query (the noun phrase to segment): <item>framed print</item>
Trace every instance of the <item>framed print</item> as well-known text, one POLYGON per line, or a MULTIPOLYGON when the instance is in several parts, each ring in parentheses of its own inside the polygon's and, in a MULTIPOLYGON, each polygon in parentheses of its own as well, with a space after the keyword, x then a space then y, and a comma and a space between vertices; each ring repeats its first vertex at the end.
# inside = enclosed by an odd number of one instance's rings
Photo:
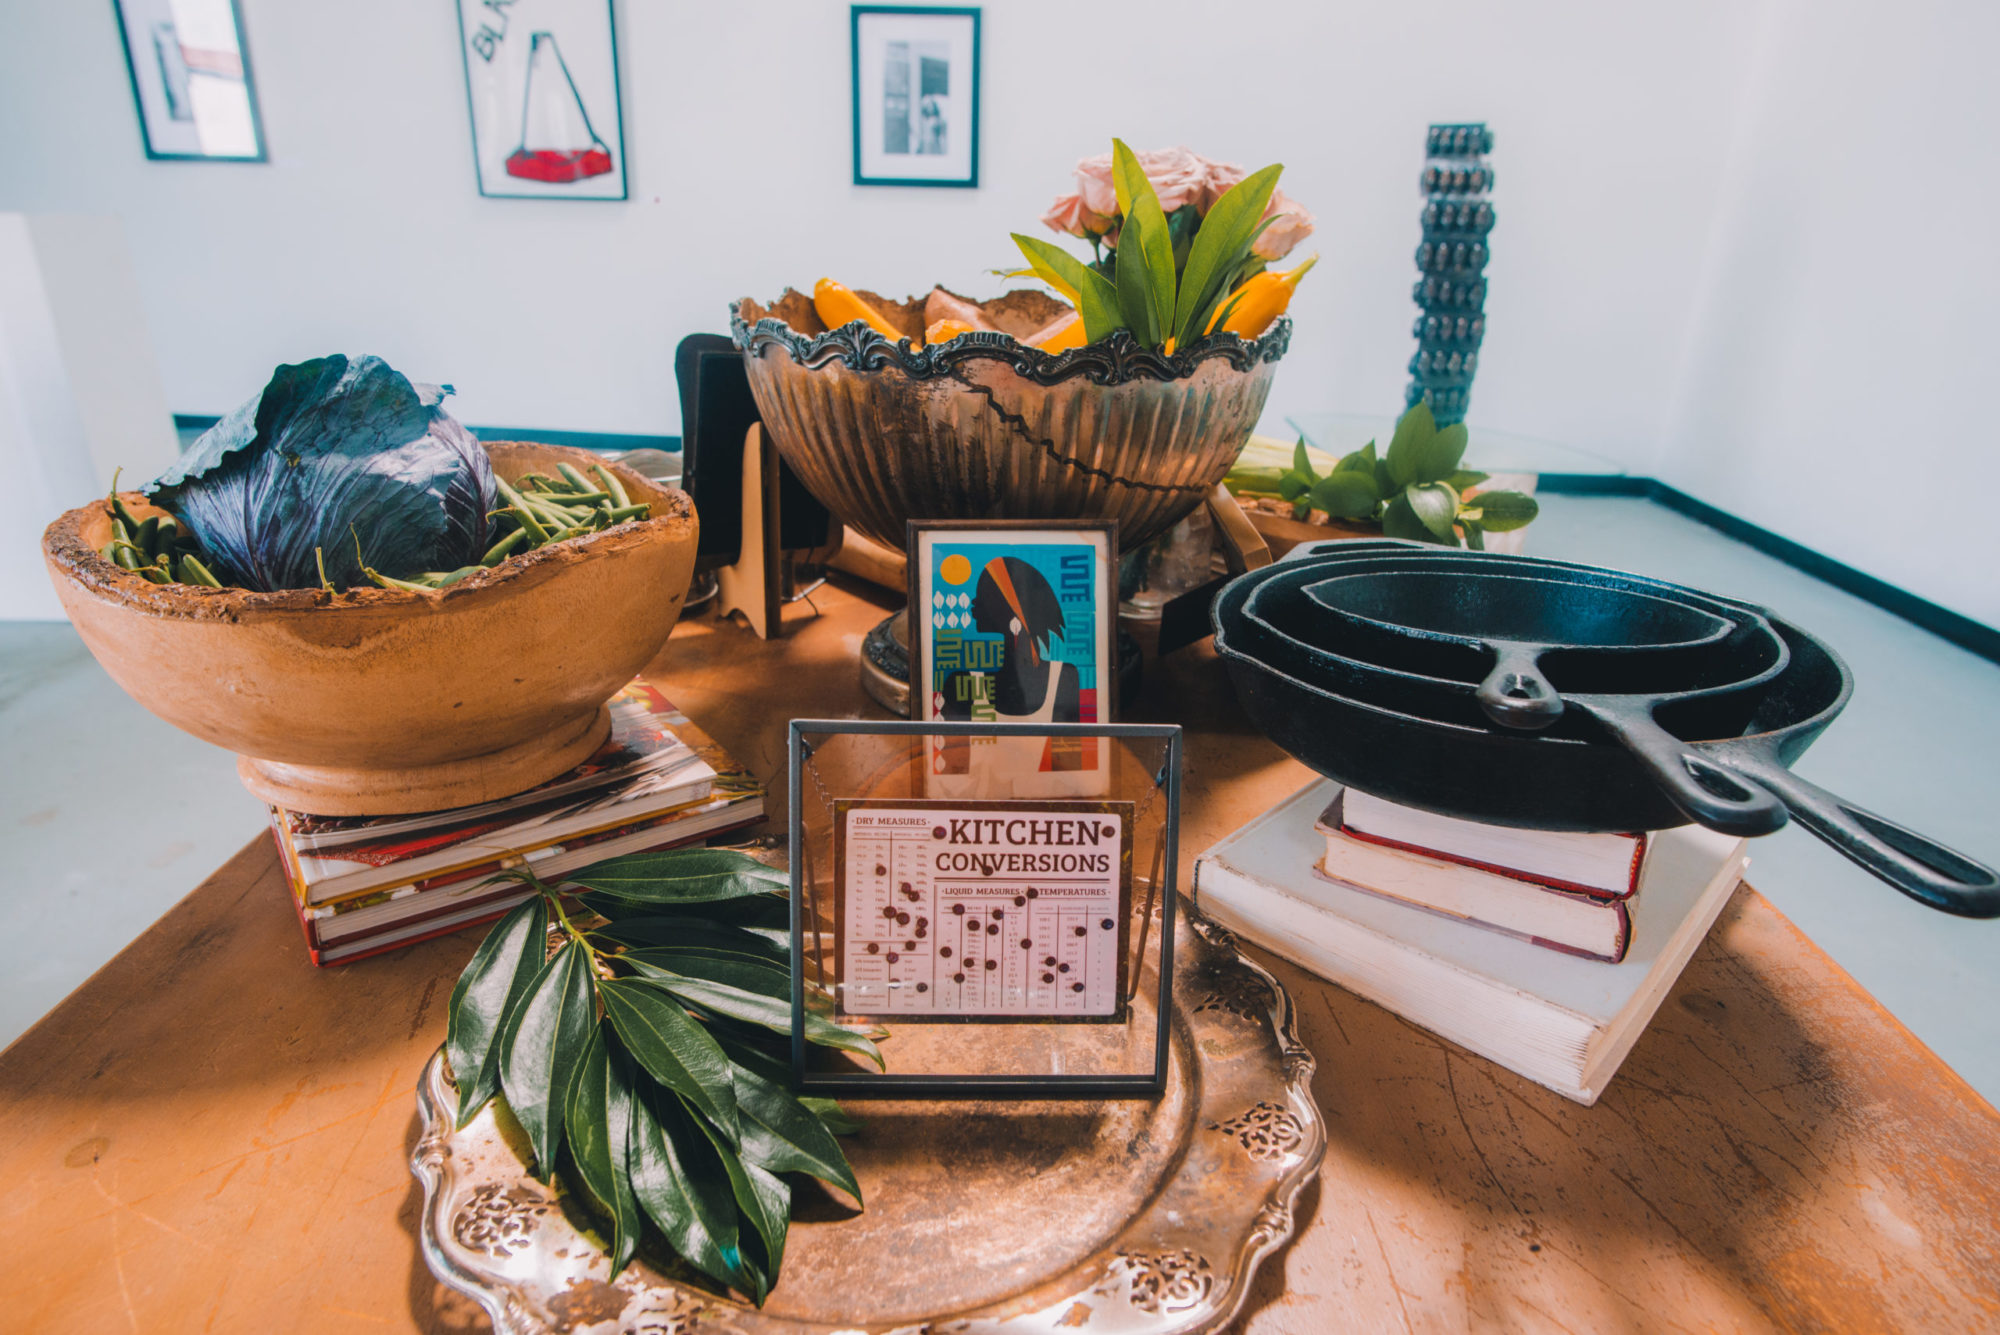
POLYGON ((864 1097, 1155 1097, 1165 1088, 1175 951, 1181 739, 1177 725, 943 722, 793 719, 788 744, 792 1063, 797 1090, 864 1097), (1088 740, 1103 758, 1101 791, 1095 798, 941 799, 930 792, 929 759, 937 734, 975 744, 1088 740), (814 1013, 865 1029, 882 1042, 869 1061, 804 1042, 814 1013))
POLYGON ((113 0, 149 160, 225 160, 259 162, 267 160, 254 83, 235 0, 113 0))
MULTIPOLYGON (((1116 521, 920 521, 908 523, 911 711, 912 720, 1014 724, 1089 724, 1107 722, 1114 716, 1116 521)), ((1097 795, 1103 792, 1105 755, 1087 738, 974 739, 934 736, 928 766, 931 796, 992 799, 1097 795)))
POLYGON ((457 0, 478 190, 487 197, 624 200, 628 190, 612 0, 457 0))
POLYGON ((975 8, 855 6, 851 9, 851 47, 854 184, 976 188, 978 181, 980 10, 975 8))

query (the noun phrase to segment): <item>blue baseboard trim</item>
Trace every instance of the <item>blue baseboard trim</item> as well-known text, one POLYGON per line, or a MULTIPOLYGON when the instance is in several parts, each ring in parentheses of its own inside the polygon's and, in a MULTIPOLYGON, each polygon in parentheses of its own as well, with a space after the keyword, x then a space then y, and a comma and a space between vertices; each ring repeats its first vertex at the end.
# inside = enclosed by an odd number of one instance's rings
MULTIPOLYGON (((525 427, 475 426, 470 428, 481 439, 543 443, 611 453, 647 448, 678 454, 682 448, 680 436, 567 431, 525 427)), ((174 414, 177 431, 204 431, 220 420, 216 415, 174 414)))
POLYGON ((1727 512, 1654 478, 1625 475, 1544 473, 1538 480, 1537 491, 1545 494, 1642 496, 1881 608, 1989 661, 2000 663, 2000 630, 1965 616, 1727 512))

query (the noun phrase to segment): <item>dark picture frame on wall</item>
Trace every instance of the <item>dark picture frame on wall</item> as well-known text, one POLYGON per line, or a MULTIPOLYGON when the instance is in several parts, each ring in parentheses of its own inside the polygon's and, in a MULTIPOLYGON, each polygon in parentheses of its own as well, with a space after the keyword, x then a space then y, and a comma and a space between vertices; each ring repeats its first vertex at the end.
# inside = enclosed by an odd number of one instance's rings
POLYGON ((509 0, 505 5, 459 0, 457 6, 477 188, 482 197, 623 201, 630 197, 622 111, 622 94, 613 0, 509 0))
POLYGON ((258 100, 239 7, 234 0, 112 0, 148 160, 160 161, 222 161, 263 163, 268 159, 258 100))
POLYGON ((978 187, 980 116, 980 9, 976 7, 936 7, 856 5, 851 7, 853 179, 855 185, 972 188, 978 187))

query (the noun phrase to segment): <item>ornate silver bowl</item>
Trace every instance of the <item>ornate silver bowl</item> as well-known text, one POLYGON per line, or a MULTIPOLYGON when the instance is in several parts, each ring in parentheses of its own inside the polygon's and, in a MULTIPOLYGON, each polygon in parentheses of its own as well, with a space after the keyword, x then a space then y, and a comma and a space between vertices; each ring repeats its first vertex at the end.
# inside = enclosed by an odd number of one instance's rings
MULTIPOLYGON (((1141 347, 1127 334, 1054 355, 1018 341, 1065 307, 1036 293, 1015 292, 981 306, 1002 332, 972 332, 933 347, 914 347, 910 338, 891 340, 859 321, 828 331, 803 295, 790 290, 768 309, 747 298, 731 305, 731 335, 745 356, 752 392, 777 449, 812 494, 857 532, 900 552, 909 518, 1106 518, 1118 520, 1120 547, 1129 550, 1165 532, 1212 493, 1242 448, 1262 412, 1277 361, 1288 348, 1290 324, 1283 318, 1260 339, 1212 334, 1169 356, 1141 347)), ((922 298, 899 303, 861 292, 897 328, 922 329, 922 298)))

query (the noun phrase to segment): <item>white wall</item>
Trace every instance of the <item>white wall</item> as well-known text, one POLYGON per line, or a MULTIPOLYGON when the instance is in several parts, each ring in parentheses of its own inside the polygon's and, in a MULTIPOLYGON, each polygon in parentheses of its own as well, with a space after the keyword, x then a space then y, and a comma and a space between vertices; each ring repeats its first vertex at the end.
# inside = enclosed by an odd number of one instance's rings
POLYGON ((1423 127, 1429 120, 1485 117, 1497 127, 1500 218, 1490 304, 1493 339, 1475 400, 1483 418, 1639 456, 1657 443, 1747 54, 1750 21, 1724 0, 1634 11, 1589 3, 1241 4, 1010 0, 986 5, 981 190, 858 189, 850 184, 847 6, 827 0, 628 0, 618 6, 633 197, 629 204, 488 200, 476 195, 451 0, 350 0, 338 6, 243 0, 272 159, 270 165, 146 163, 109 4, 13 0, 13 35, 0 52, 0 207, 120 211, 126 215, 176 411, 221 413, 258 387, 274 363, 336 349, 372 349, 420 377, 454 382, 468 421, 665 434, 679 430, 670 354, 682 333, 725 327, 727 301, 831 275, 882 291, 992 288, 983 271, 1015 260, 1007 232, 1030 229, 1076 159, 1121 134, 1141 146, 1183 143, 1214 156, 1288 163, 1285 187, 1320 215, 1322 263, 1297 300, 1299 336, 1273 398, 1276 410, 1394 411, 1406 378, 1423 127))
POLYGON ((1731 512, 1991 625, 2000 625, 2000 525, 1994 520, 1994 392, 2000 347, 2000 86, 1990 65, 2000 42, 2000 7, 1989 3, 1883 5, 1855 0, 1778 0, 1760 42, 1751 103, 1735 148, 1675 407, 1653 466, 1661 478, 1731 512))
POLYGON ((1989 622, 2000 608, 1961 558, 1988 534, 1965 466, 1976 434, 1959 425, 1955 392, 1977 405, 1980 362, 1991 360, 1995 260, 1978 223, 1993 215, 1991 80, 1978 63, 2000 11, 1983 1, 1846 8, 1787 0, 1703 0, 1647 7, 1552 0, 1420 2, 1000 0, 985 5, 982 189, 856 189, 850 182, 847 6, 830 0, 620 0, 620 40, 633 200, 618 204, 480 199, 475 190, 452 3, 355 0, 336 6, 242 0, 272 159, 269 165, 146 163, 109 4, 10 0, 10 38, 0 52, 0 208, 123 213, 174 409, 221 413, 258 387, 274 363, 337 349, 377 351, 418 377, 454 382, 466 421, 637 433, 679 430, 670 354, 683 333, 724 328, 728 300, 830 275, 884 291, 993 290, 984 270, 1014 261, 1006 232, 1030 229, 1074 161, 1119 133, 1141 146, 1183 143, 1214 156, 1287 163, 1286 188, 1319 214, 1322 262, 1294 303, 1299 333, 1272 396, 1273 417, 1295 411, 1393 412, 1406 382, 1422 130, 1430 120, 1485 119, 1496 128, 1498 187, 1487 345, 1471 421, 1584 445, 1989 622), (1886 454, 1900 460, 1893 488, 1863 465, 1886 454))

